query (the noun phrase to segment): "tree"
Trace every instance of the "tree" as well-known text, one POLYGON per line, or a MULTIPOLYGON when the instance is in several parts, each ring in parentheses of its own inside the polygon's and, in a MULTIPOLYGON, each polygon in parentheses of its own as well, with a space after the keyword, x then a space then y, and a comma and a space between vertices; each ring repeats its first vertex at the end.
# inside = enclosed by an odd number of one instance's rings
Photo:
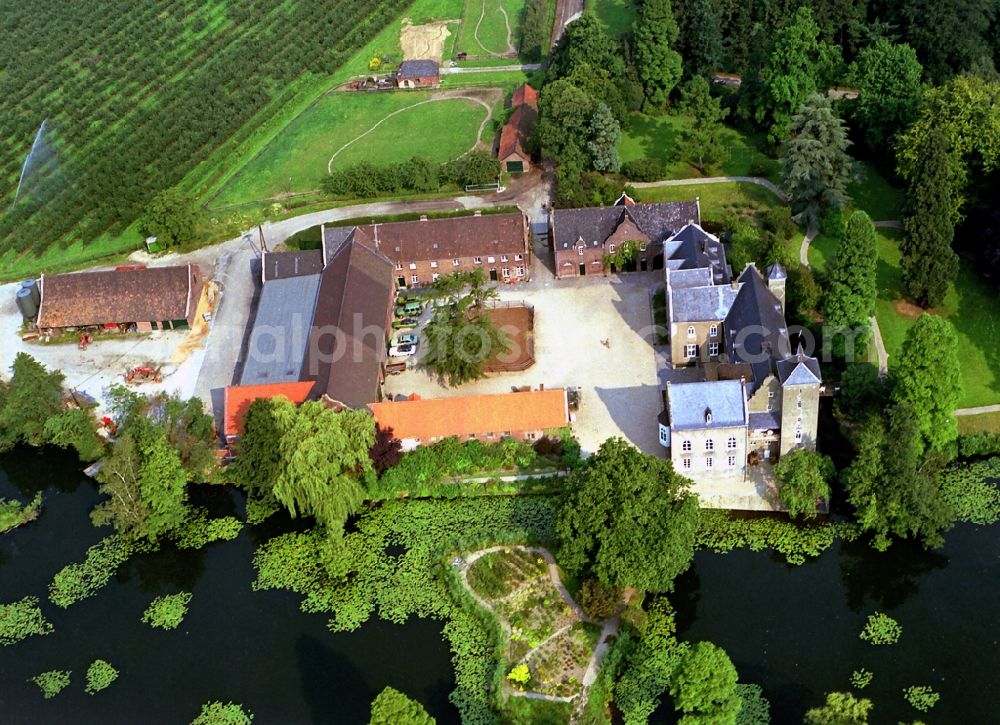
POLYGON ((935 131, 926 137, 922 155, 912 171, 903 226, 906 234, 901 244, 903 281, 906 293, 919 304, 927 307, 939 305, 943 301, 949 286, 958 274, 960 260, 952 248, 954 233, 954 198, 957 194, 949 168, 949 152, 947 141, 941 132, 935 131))
POLYGON ((741 706, 737 685, 738 674, 726 652, 710 642, 698 642, 682 657, 670 683, 670 690, 676 709, 686 714, 680 721, 685 725, 695 725, 699 723, 721 725, 734 725, 741 706))
POLYGON ((683 59, 684 73, 690 77, 703 76, 707 78, 722 64, 723 52, 720 14, 716 5, 710 0, 680 0, 674 4, 674 9, 679 31, 675 47, 683 59))
POLYGON ((540 61, 548 47, 549 36, 548 5, 546 0, 527 0, 525 4, 522 25, 520 51, 521 57, 530 62, 540 61))
POLYGON ((474 149, 461 158, 461 180, 464 185, 482 185, 496 182, 500 174, 500 165, 498 160, 488 151, 481 149, 474 149))
POLYGON ((789 196, 795 218, 802 223, 817 224, 827 207, 842 207, 849 199, 846 190, 853 168, 853 161, 846 151, 850 144, 844 122, 835 115, 828 97, 813 93, 801 106, 791 122, 791 138, 782 144, 782 188, 789 196))
POLYGON ((853 694, 845 692, 835 692, 827 694, 825 706, 811 709, 805 714, 805 725, 867 725, 869 715, 873 706, 870 700, 863 698, 855 698, 853 694))
POLYGON ((150 201, 140 222, 139 231, 146 236, 155 236, 159 244, 169 247, 181 243, 192 241, 196 236, 199 223, 199 215, 195 200, 178 189, 166 189, 158 194, 150 201))
POLYGON ((835 470, 831 459, 815 451, 803 448, 798 448, 782 456, 776 465, 774 471, 781 484, 778 492, 780 500, 786 505, 790 517, 815 518, 817 499, 829 500, 830 494, 829 480, 834 476, 835 470))
POLYGON ((807 99, 825 86, 827 72, 836 59, 837 50, 819 39, 819 29, 809 8, 804 6, 798 9, 776 33, 770 45, 768 58, 760 72, 761 94, 756 113, 757 122, 770 122, 769 140, 776 144, 788 138, 788 129, 793 115, 807 99))
POLYGON ((865 139, 870 147, 877 150, 898 132, 905 128, 915 119, 920 102, 922 89, 921 80, 922 68, 913 49, 905 44, 893 44, 884 38, 879 38, 875 43, 862 50, 857 61, 857 73, 859 93, 853 109, 854 116, 865 131, 865 139))
POLYGON ((96 477, 100 484, 99 492, 109 498, 96 506, 90 515, 95 526, 112 525, 119 532, 132 538, 154 541, 163 534, 175 529, 183 523, 188 513, 187 505, 186 476, 178 454, 169 444, 163 431, 155 427, 147 419, 141 419, 120 435, 109 456, 104 458, 96 477))
POLYGON ((376 474, 380 476, 387 470, 397 465, 402 460, 402 442, 394 436, 393 427, 384 427, 376 422, 375 440, 369 452, 370 457, 376 474))
MULTIPOLYGON (((827 284, 828 293, 824 299, 824 314, 827 323, 834 331, 867 328, 874 311, 877 294, 877 283, 876 276, 878 261, 877 239, 874 224, 865 212, 858 210, 851 214, 830 266, 827 284)), ((839 357, 844 356, 844 336, 838 335, 833 338, 834 352, 839 357)), ((860 339, 866 340, 866 335, 860 339)))
POLYGON ((687 568, 691 560, 699 518, 697 497, 687 489, 688 481, 675 473, 669 461, 644 454, 619 437, 604 442, 598 451, 567 479, 567 492, 555 529, 559 542, 559 562, 574 576, 589 570, 604 587, 633 587, 648 591, 670 590, 674 578, 687 568))
POLYGON ((987 39, 992 19, 996 12, 996 3, 991 0, 951 0, 945 5, 929 0, 909 0, 900 4, 902 9, 903 37, 916 49, 931 79, 937 82, 941 82, 953 75, 969 68, 977 61, 992 54, 987 39))
POLYGON ((495 287, 489 284, 481 268, 470 272, 459 272, 441 277, 432 285, 432 295, 443 302, 435 311, 432 319, 424 330, 427 352, 421 364, 452 386, 482 378, 485 374, 483 369, 487 361, 511 348, 511 341, 491 320, 485 309, 486 303, 498 296, 495 287), (468 292, 463 294, 467 286, 468 292))
POLYGON ((597 106, 597 102, 581 89, 568 80, 558 80, 547 84, 542 89, 539 100, 539 119, 536 132, 543 154, 554 159, 561 164, 565 163, 569 154, 573 150, 580 154, 584 150, 589 133, 589 124, 597 106))
POLYGON ((547 77, 556 80, 570 75, 574 69, 582 65, 587 65, 594 69, 606 70, 612 78, 625 78, 625 65, 620 51, 605 32, 601 23, 593 12, 585 10, 580 17, 566 25, 562 36, 550 55, 547 77))
POLYGON ((434 725, 435 721, 426 711, 420 703, 413 700, 402 693, 390 687, 386 687, 379 694, 372 703, 369 725, 434 725))
POLYGON ((103 450, 103 444, 96 432, 96 424, 91 410, 80 408, 71 408, 45 421, 44 432, 45 439, 50 443, 65 448, 73 448, 81 460, 89 462, 100 458, 103 450))
POLYGON ((252 401, 244 416, 243 432, 236 445, 236 458, 224 469, 226 480, 241 486, 249 492, 266 498, 271 496, 273 486, 284 464, 278 443, 292 426, 296 412, 294 406, 285 405, 282 398, 262 398, 252 401))
POLYGON ((596 170, 615 173, 619 171, 621 164, 621 160, 617 150, 617 145, 621 137, 621 126, 611 113, 610 109, 603 103, 599 101, 589 123, 588 136, 586 146, 590 156, 592 165, 596 170))
POLYGON ((689 160, 703 173, 707 164, 721 161, 725 150, 722 140, 723 126, 721 122, 729 113, 729 109, 722 109, 719 99, 711 97, 708 81, 702 76, 696 76, 686 83, 681 90, 680 111, 693 118, 693 123, 681 132, 681 148, 689 160))
POLYGON ((939 316, 923 313, 907 333, 898 361, 892 369, 893 388, 891 397, 896 403, 908 406, 912 409, 921 439, 920 449, 948 456, 954 456, 954 445, 957 438, 957 426, 954 413, 962 392, 961 367, 958 356, 958 344, 953 325, 939 316))
POLYGON ((941 496, 940 473, 943 461, 939 456, 923 456, 915 410, 906 405, 895 405, 882 414, 873 414, 859 431, 856 442, 857 456, 843 474, 849 501, 856 509, 856 517, 862 528, 875 534, 873 545, 880 550, 887 549, 893 536, 919 538, 928 547, 939 546, 943 541, 942 535, 954 522, 954 512, 941 496))
POLYGON ((22 352, 17 354, 11 367, 11 379, 0 398, 0 453, 18 443, 40 446, 47 442, 45 428, 47 420, 58 415, 62 409, 62 388, 64 377, 60 371, 50 371, 28 354, 22 352))
POLYGON ((671 47, 676 43, 679 31, 674 16, 670 0, 642 0, 633 27, 634 60, 646 97, 646 109, 659 110, 664 107, 671 92, 680 80, 682 68, 681 56, 671 47))
POLYGON ((415 156, 403 164, 402 171, 403 178, 402 182, 404 187, 415 191, 424 192, 437 191, 440 186, 439 172, 440 166, 420 156, 415 156))

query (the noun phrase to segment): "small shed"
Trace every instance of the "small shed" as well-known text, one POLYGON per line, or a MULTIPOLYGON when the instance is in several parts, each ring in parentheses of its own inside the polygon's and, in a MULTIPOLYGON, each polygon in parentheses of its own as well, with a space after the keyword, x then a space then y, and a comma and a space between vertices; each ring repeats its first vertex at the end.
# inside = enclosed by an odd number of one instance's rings
POLYGON ((502 129, 499 146, 498 157, 504 171, 511 173, 528 172, 531 167, 531 156, 526 150, 527 139, 533 128, 538 116, 537 103, 537 91, 525 83, 514 92, 511 103, 513 111, 509 119, 502 129))
POLYGON ((437 61, 426 59, 404 60, 399 66, 395 74, 397 86, 404 89, 435 87, 440 86, 440 67, 437 61))

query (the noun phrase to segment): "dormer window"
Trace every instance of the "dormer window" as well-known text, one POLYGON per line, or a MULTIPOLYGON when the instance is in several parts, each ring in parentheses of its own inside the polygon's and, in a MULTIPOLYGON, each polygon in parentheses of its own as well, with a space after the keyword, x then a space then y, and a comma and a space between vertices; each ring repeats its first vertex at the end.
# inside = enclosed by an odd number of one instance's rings
POLYGON ((704 416, 706 424, 711 424, 713 420, 713 416, 712 412, 710 408, 706 408, 704 416))
POLYGON ((615 250, 615 246, 612 242, 612 244, 609 244, 609 254, 614 254, 615 250))
POLYGON ((718 335, 718 326, 716 325, 711 325, 710 328, 710 336, 713 337, 717 337, 718 335))
POLYGON ((583 256, 584 252, 584 247, 583 245, 579 245, 578 248, 578 254, 579 256, 583 256))

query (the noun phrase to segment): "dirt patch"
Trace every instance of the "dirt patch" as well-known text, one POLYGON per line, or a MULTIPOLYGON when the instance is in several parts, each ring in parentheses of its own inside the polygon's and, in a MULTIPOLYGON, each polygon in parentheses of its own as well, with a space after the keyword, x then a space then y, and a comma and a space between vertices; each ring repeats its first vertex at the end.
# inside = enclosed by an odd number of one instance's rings
POLYGON ((894 308, 897 314, 908 319, 915 319, 926 310, 904 299, 899 299, 894 304, 894 308))
POLYGON ((209 324, 204 318, 205 313, 213 314, 218 294, 215 283, 210 281, 204 287, 196 309, 196 314, 192 327, 184 341, 179 344, 172 357, 171 362, 175 365, 179 365, 185 361, 194 350, 203 348, 209 331, 209 324))
POLYGON ((535 364, 534 349, 534 312, 532 308, 520 306, 494 308, 487 313, 492 323, 505 332, 512 343, 512 348, 508 351, 497 354, 484 365, 484 372, 508 372, 525 370, 535 364))
POLYGON ((440 63, 443 55, 444 43, 451 33, 448 26, 459 21, 453 20, 439 21, 421 25, 410 25, 405 20, 400 33, 400 42, 403 53, 404 60, 430 59, 440 63))

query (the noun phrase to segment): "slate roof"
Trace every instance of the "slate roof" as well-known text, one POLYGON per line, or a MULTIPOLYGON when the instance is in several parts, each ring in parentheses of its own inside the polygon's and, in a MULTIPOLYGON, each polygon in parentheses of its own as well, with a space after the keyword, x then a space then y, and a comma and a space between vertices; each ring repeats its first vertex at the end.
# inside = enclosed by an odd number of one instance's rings
POLYGON ((677 430, 710 429, 743 426, 747 425, 747 413, 743 385, 738 381, 710 381, 702 382, 669 384, 667 388, 667 403, 671 428, 677 430), (706 423, 706 414, 710 410, 712 418, 711 423, 706 423))
POLYGON ((708 233, 697 224, 693 223, 685 226, 664 243, 664 252, 667 266, 672 269, 688 269, 708 267, 712 269, 714 282, 720 284, 729 282, 731 275, 726 258, 724 246, 718 238, 708 233))
POLYGON ((729 284, 672 289, 669 302, 671 322, 690 322, 721 321, 726 320, 739 293, 739 289, 735 289, 729 284))
POLYGON ((801 345, 795 355, 787 359, 777 361, 777 370, 782 386, 819 384, 822 380, 819 363, 816 358, 805 355, 801 345))
POLYGON ((511 105, 514 110, 501 132, 498 155, 501 161, 515 153, 523 157, 529 156, 524 149, 524 144, 537 119, 537 91, 527 84, 523 84, 514 92, 511 105))
POLYGON ((392 428, 395 436, 400 439, 419 439, 426 443, 432 438, 492 434, 499 438, 506 432, 542 430, 567 426, 569 419, 566 391, 562 389, 550 389, 542 391, 533 391, 386 402, 376 403, 370 406, 379 425, 392 428))
POLYGON ((525 252, 526 223, 522 213, 508 213, 372 224, 355 227, 323 227, 323 234, 327 259, 331 259, 340 245, 346 240, 360 241, 373 248, 393 262, 404 263, 496 254, 516 254, 525 252))
POLYGON ((38 320, 39 328, 52 328, 138 322, 175 321, 188 318, 197 302, 194 293, 200 293, 202 283, 198 267, 190 265, 51 275, 41 275, 41 301, 38 320))
POLYGON ((312 275, 321 273, 323 268, 323 254, 321 250, 304 250, 292 252, 264 252, 262 260, 262 278, 264 282, 292 277, 312 275))
POLYGON ((417 60, 405 60, 400 63, 397 70, 397 78, 407 78, 405 79, 439 76, 439 65, 436 61, 425 59, 419 59, 417 60))
POLYGON ((773 411, 768 412, 753 412, 749 413, 749 428, 760 430, 777 430, 781 428, 780 415, 773 411))
POLYGON ((779 262, 775 262, 767 268, 766 272, 768 280, 778 280, 787 279, 787 272, 783 266, 779 262))
POLYGON ((329 261, 321 276, 306 355, 301 374, 301 378, 315 381, 312 397, 318 398, 324 395, 351 408, 360 408, 377 401, 381 378, 381 366, 385 356, 385 332, 389 324, 390 308, 393 292, 393 265, 388 259, 363 242, 353 239, 332 250, 328 249, 329 261))
POLYGON ((710 268, 702 267, 703 268, 683 269, 673 270, 668 268, 667 272, 669 284, 672 289, 710 286, 712 283, 712 272, 710 268))
POLYGON ((740 289, 725 320, 727 350, 730 362, 748 362, 753 370, 753 380, 748 382, 751 395, 772 371, 775 362, 790 356, 790 347, 783 313, 780 304, 755 266, 751 264, 739 275, 740 289))
POLYGON ((291 277, 265 282, 258 303, 247 354, 240 380, 240 385, 247 386, 298 381, 304 360, 320 282, 319 273, 306 276, 291 277))
POLYGON ((696 201, 685 202, 672 202, 572 209, 557 209, 552 211, 552 223, 555 247, 565 249, 576 246, 581 239, 590 246, 601 246, 627 216, 631 219, 642 232, 647 235, 652 243, 662 243, 689 223, 700 223, 699 205, 696 201))

